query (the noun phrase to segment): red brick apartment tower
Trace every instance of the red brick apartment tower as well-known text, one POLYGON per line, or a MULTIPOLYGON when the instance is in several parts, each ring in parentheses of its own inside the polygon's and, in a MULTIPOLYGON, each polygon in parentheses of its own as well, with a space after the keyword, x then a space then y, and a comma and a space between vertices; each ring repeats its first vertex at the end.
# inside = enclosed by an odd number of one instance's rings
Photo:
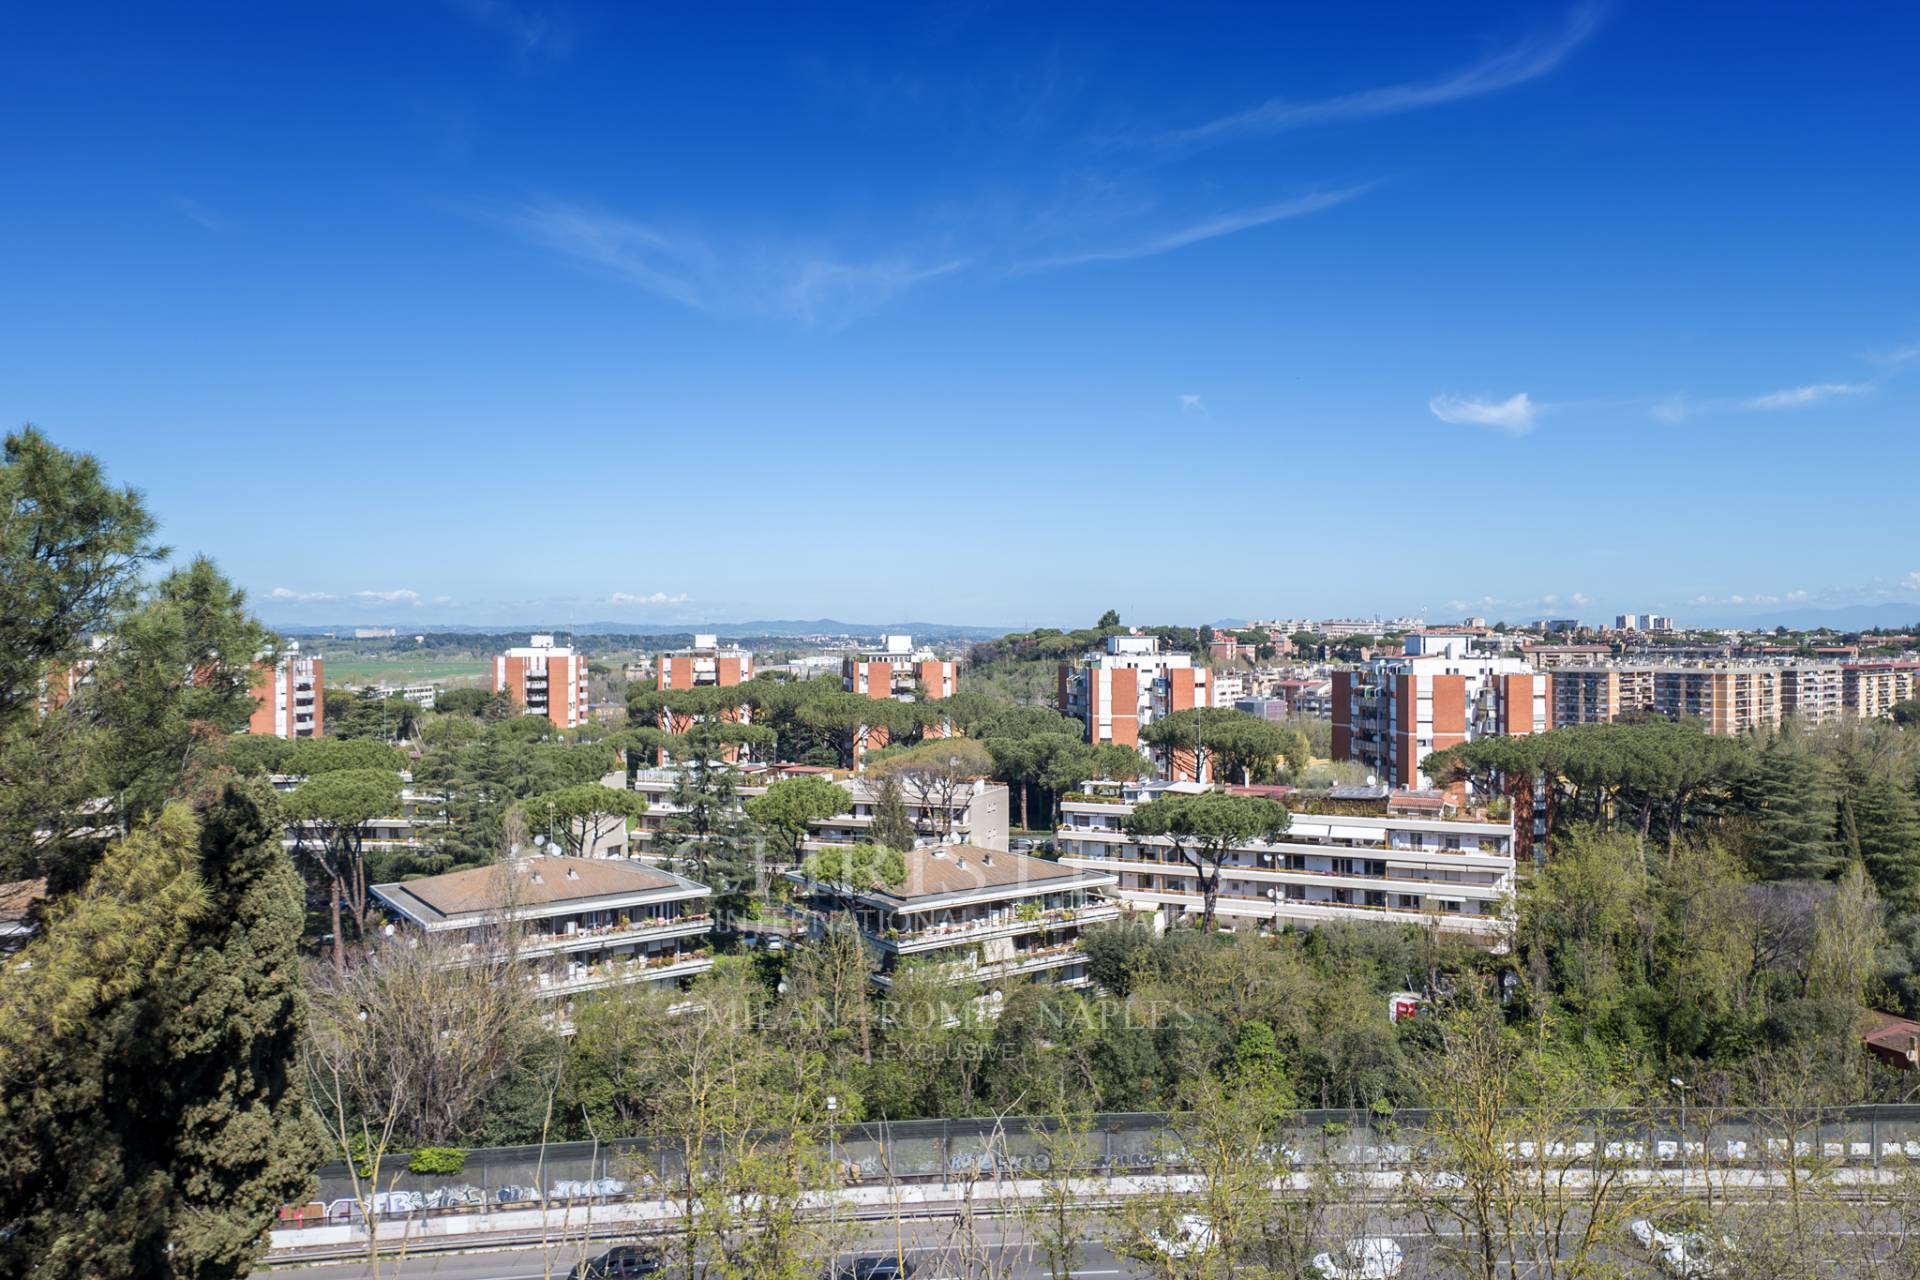
POLYGON ((513 648, 493 659, 488 686, 492 692, 504 692, 529 714, 543 715, 560 729, 573 729, 587 719, 589 691, 586 659, 566 646, 555 645, 552 635, 535 635, 528 646, 513 648))
MULTIPOLYGON (((877 700, 913 701, 923 693, 929 701, 951 697, 957 689, 957 662, 936 659, 929 650, 914 651, 911 636, 888 635, 878 649, 861 651, 843 658, 843 690, 877 700)), ((885 726, 873 726, 856 735, 855 760, 857 768, 866 751, 886 747, 890 738, 885 726)), ((952 736, 953 726, 947 722, 928 726, 923 736, 930 738, 952 736)))
MULTIPOLYGON (((752 655, 734 646, 721 647, 715 634, 696 634, 691 648, 659 655, 656 664, 656 688, 665 691, 677 691, 708 687, 726 688, 738 686, 752 679, 752 655)), ((684 733, 694 721, 694 717, 662 711, 659 728, 673 734, 684 733)), ((742 707, 722 711, 722 718, 745 724, 751 720, 750 708, 742 707)), ((737 749, 729 748, 726 754, 729 761, 737 757, 737 749)))
POLYGON ((1332 751, 1334 758, 1360 761, 1385 784, 1396 789, 1420 789, 1429 783, 1419 770, 1427 755, 1484 736, 1527 734, 1546 731, 1552 724, 1550 676, 1535 672, 1523 660, 1476 650, 1468 636, 1434 634, 1411 637, 1405 656, 1377 659, 1363 668, 1333 673, 1332 751))
POLYGON ((324 715, 323 658, 303 657, 295 653, 284 657, 278 665, 254 664, 252 692, 256 705, 250 717, 247 733, 283 739, 324 737, 324 715))

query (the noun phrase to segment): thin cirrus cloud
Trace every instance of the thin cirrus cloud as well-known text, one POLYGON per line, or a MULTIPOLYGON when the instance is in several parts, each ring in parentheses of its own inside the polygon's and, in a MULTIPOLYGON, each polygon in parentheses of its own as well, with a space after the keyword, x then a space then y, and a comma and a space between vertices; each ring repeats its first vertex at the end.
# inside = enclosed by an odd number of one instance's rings
POLYGON ((1695 400, 1683 395, 1667 397, 1656 403, 1650 412, 1657 420, 1676 424, 1701 415, 1734 412, 1773 412, 1807 408, 1831 400, 1869 394, 1879 389, 1876 382, 1857 383, 1819 383, 1787 388, 1749 397, 1721 397, 1695 400))
POLYGON ((1531 431, 1544 406, 1532 400, 1528 393, 1522 392, 1503 400, 1468 397, 1445 393, 1431 397, 1428 407, 1431 413, 1442 421, 1453 424, 1491 427, 1517 435, 1531 431))
POLYGON ((451 7, 477 25, 505 36, 521 54, 559 59, 571 52, 574 38, 573 24, 560 6, 531 3, 521 0, 449 0, 451 7))
POLYGON ((448 597, 440 596, 429 598, 414 589, 375 590, 367 589, 348 592, 304 591, 276 585, 267 593, 272 600, 294 603, 357 601, 418 605, 423 603, 444 604, 449 602, 448 597))
MULTIPOLYGON (((1097 209, 1067 215, 1032 202, 1011 218, 992 216, 880 253, 827 251, 796 236, 772 249, 736 246, 706 231, 682 230, 564 200, 546 199, 480 212, 478 216, 534 245, 590 266, 672 303, 714 315, 772 316, 806 325, 836 326, 850 322, 932 281, 970 270, 994 270, 1016 275, 1149 258, 1337 207, 1373 189, 1370 181, 1266 202, 1190 211, 1179 221, 1166 214, 1168 182, 1152 154, 1125 183, 1139 183, 1133 200, 1102 199, 1097 209)), ((1583 0, 1552 33, 1533 36, 1468 66, 1431 80, 1391 85, 1314 101, 1275 100, 1201 125, 1135 138, 1170 145, 1151 150, 1186 150, 1228 139, 1413 112, 1514 87, 1553 71, 1599 24, 1602 8, 1592 0, 1583 0)), ((543 44, 545 27, 529 15, 537 12, 506 0, 454 0, 479 22, 517 32, 530 49, 543 44)), ((1111 189, 1112 174, 1090 174, 1111 189)))
POLYGON ((1313 126, 1370 119, 1428 109, 1507 90, 1550 73, 1597 29, 1603 13, 1600 5, 1585 2, 1571 9, 1564 24, 1556 32, 1532 36, 1476 63, 1431 80, 1384 86, 1316 100, 1271 99, 1251 108, 1190 127, 1147 135, 1148 144, 1171 149, 1193 149, 1241 138, 1271 135, 1313 126))
POLYGON ((689 596, 685 593, 669 594, 661 590, 650 593, 613 592, 605 603, 618 606, 682 604, 689 601, 689 596))
POLYGON ((1316 192, 1261 207, 1222 214, 1132 242, 1032 259, 1014 265, 1015 272, 1035 272, 1090 264, 1144 258, 1180 249, 1194 244, 1289 219, 1301 217, 1343 204, 1365 193, 1377 184, 1367 183, 1330 191, 1316 192))
POLYGON ((657 296, 699 311, 718 314, 774 315, 808 324, 844 323, 920 284, 964 268, 963 259, 917 260, 903 256, 851 261, 829 255, 796 250, 772 254, 725 254, 700 236, 670 231, 623 216, 556 201, 520 205, 492 217, 527 241, 605 270, 657 296))

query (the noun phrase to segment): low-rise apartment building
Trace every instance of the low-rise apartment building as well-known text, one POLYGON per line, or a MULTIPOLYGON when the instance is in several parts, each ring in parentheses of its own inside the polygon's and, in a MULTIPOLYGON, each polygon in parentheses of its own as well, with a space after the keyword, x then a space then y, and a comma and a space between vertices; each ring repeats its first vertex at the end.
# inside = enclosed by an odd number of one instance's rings
POLYGON ((589 698, 589 683, 586 659, 568 646, 558 645, 551 634, 534 634, 527 646, 513 647, 491 659, 486 686, 490 692, 505 693, 528 714, 544 716, 559 729, 575 729, 586 720, 589 698))
POLYGON ((1429 784, 1420 767, 1430 753, 1486 736, 1514 736, 1542 732, 1552 727, 1551 677, 1537 673, 1525 660, 1480 649, 1467 634, 1423 633, 1407 636, 1404 655, 1377 659, 1362 667, 1333 674, 1332 758, 1357 760, 1393 790, 1424 790, 1429 784))
POLYGON ((403 924, 448 944, 449 960, 500 957, 509 945, 527 965, 539 996, 562 999, 618 985, 644 983, 672 991, 711 967, 709 888, 668 871, 626 860, 539 856, 514 858, 498 864, 372 887, 371 894, 403 924))
MULTIPOLYGON (((1515 875, 1515 840, 1511 821, 1481 812, 1455 818, 1451 805, 1436 793, 1392 794, 1375 787, 1323 801, 1300 795, 1280 797, 1293 808, 1289 829, 1273 841, 1258 840, 1230 851, 1223 865, 1217 908, 1220 923, 1252 927, 1309 926, 1340 920, 1432 925, 1492 944, 1504 939, 1515 875)), ((1194 783, 1088 783, 1089 792, 1063 801, 1055 842, 1065 864, 1118 877, 1112 893, 1135 910, 1158 913, 1162 925, 1202 914, 1201 873, 1180 857, 1165 837, 1130 837, 1122 824, 1135 807, 1163 794, 1205 791, 1194 783)))
POLYGON ((879 983, 887 985, 902 964, 917 961, 936 963, 951 981, 988 984, 1031 979, 1076 988, 1090 982, 1080 938, 1086 928, 1118 918, 1122 909, 1103 895, 1117 883, 1113 874, 960 843, 917 848, 905 854, 906 876, 901 886, 855 890, 815 883, 798 871, 791 877, 802 890, 817 932, 837 917, 849 918, 880 962, 879 983))
POLYGON ((247 733, 286 739, 323 737, 325 716, 323 675, 325 662, 320 656, 302 656, 295 648, 274 664, 260 663, 255 665, 252 692, 257 704, 249 719, 247 733))
MULTIPOLYGON (((902 787, 902 798, 909 818, 923 841, 967 844, 995 850, 1007 850, 1009 837, 1009 795, 1007 785, 982 779, 921 793, 913 787, 902 787)), ((822 774, 846 789, 854 800, 848 812, 813 822, 806 848, 867 842, 880 792, 879 784, 864 775, 842 775, 826 770, 748 764, 740 768, 735 791, 742 800, 763 794, 773 781, 801 772, 822 774)), ((630 821, 630 853, 644 856, 678 811, 671 797, 681 775, 678 766, 632 768, 625 776, 611 775, 603 781, 610 786, 624 786, 646 797, 648 810, 630 821)))

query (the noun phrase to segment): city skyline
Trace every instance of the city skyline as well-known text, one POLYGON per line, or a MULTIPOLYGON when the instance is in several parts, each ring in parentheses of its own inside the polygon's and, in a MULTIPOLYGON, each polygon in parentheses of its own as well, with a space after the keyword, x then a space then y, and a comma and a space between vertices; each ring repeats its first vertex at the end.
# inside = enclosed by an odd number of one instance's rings
POLYGON ((275 622, 678 623, 817 616, 1015 626, 1080 624, 1110 606, 1137 620, 1249 617, 1266 600, 1313 614, 1734 616, 1920 600, 1920 566, 1898 504, 1856 500, 1911 435, 1920 365, 1912 206, 1920 164, 1873 128, 1920 105, 1901 61, 1920 16, 1867 9, 1817 23, 1733 6, 1494 5, 1393 15, 1055 10, 1041 17, 986 7, 835 18, 756 9, 719 57, 702 15, 498 0, 299 15, 239 9, 196 28, 140 7, 23 15, 5 52, 8 170, 32 197, 0 207, 0 255, 14 304, 0 323, 0 411, 140 482, 181 554, 212 553, 275 622), (983 570, 929 572, 930 555, 983 570))

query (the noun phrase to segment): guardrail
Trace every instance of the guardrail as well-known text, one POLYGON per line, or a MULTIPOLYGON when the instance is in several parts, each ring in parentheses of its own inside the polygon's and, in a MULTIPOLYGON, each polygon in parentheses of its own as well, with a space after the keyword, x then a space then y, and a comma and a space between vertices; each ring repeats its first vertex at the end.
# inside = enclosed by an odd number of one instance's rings
MULTIPOLYGON (((1649 1169, 1685 1167, 1755 1168, 1790 1155, 1842 1166, 1876 1168, 1888 1162, 1920 1162, 1920 1106, 1863 1105, 1812 1112, 1688 1109, 1599 1109, 1584 1113, 1555 1156, 1631 1163, 1649 1169)), ((416 1175, 406 1171, 407 1153, 392 1153, 358 1188, 391 1197, 385 1216, 614 1201, 657 1192, 677 1179, 684 1160, 677 1146, 643 1137, 603 1142, 471 1150, 459 1176, 416 1175)), ((847 1184, 942 1182, 973 1173, 1012 1176, 1044 1166, 1039 1138, 1053 1122, 1040 1116, 863 1123, 821 1132, 847 1184)), ((1320 1162, 1353 1169, 1403 1169, 1421 1155, 1430 1111, 1409 1109, 1387 1114, 1361 1110, 1305 1110, 1268 1139, 1294 1166, 1320 1162)), ((1092 1117, 1090 1177, 1114 1177, 1178 1168, 1176 1118, 1166 1113, 1108 1113, 1092 1117)), ((342 1163, 319 1170, 318 1220, 345 1222, 362 1212, 351 1173, 342 1163)), ((1536 1153, 1520 1143, 1514 1155, 1529 1159, 1536 1153)))

